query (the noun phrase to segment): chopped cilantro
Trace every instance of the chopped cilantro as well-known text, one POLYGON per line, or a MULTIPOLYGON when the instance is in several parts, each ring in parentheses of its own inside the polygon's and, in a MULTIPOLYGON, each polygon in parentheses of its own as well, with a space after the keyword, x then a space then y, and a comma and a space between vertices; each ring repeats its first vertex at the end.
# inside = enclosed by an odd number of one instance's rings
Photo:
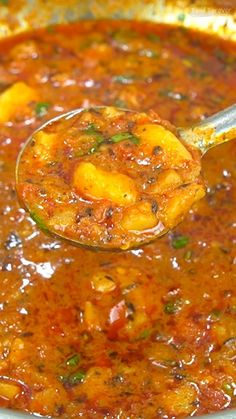
POLYGON ((114 143, 118 143, 122 141, 128 140, 135 144, 139 144, 139 138, 132 134, 133 133, 126 132, 122 132, 124 133, 120 133, 116 134, 110 138, 110 141, 114 143))
POLYGON ((69 383, 72 385, 74 385, 78 383, 83 381, 85 377, 86 374, 82 371, 78 371, 74 373, 69 376, 69 383))
POLYGON ((127 105, 125 101, 121 99, 117 98, 114 103, 114 106, 118 107, 123 108, 127 107, 127 105))
POLYGON ((175 314, 179 309, 179 302, 177 301, 172 301, 165 304, 164 308, 164 312, 167 314, 175 314))
POLYGON ((102 134, 100 133, 95 125, 95 124, 92 123, 88 125, 89 126, 82 131, 87 135, 94 137, 95 140, 97 144, 101 144, 104 140, 104 138, 102 134))
POLYGON ((124 84, 129 84, 133 82, 135 77, 130 75, 116 75, 118 76, 113 76, 112 81, 117 83, 124 84))
POLYGON ((82 151, 84 150, 80 150, 75 153, 75 157, 80 157, 91 154, 95 153, 99 148, 101 144, 105 141, 105 139, 102 134, 98 131, 98 129, 94 123, 90 123, 88 126, 81 131, 82 133, 91 137, 94 141, 94 143, 90 149, 88 150, 82 151))
POLYGON ((92 134, 97 133, 98 130, 95 124, 93 123, 89 123, 87 127, 83 129, 83 133, 84 132, 87 134, 92 134))
POLYGON ((186 15, 184 13, 180 13, 177 18, 178 18, 179 23, 180 22, 184 22, 186 18, 186 15))
POLYGON ((158 35, 154 33, 149 33, 147 36, 147 38, 151 41, 156 42, 160 42, 160 39, 159 35, 158 35))
POLYGON ((189 242, 189 238, 187 236, 183 236, 181 235, 179 236, 174 236, 172 239, 172 247, 176 249, 180 249, 185 247, 189 242))
POLYGON ((79 370, 71 374, 67 375, 61 375, 57 378, 64 384, 65 387, 69 386, 73 386, 79 383, 83 382, 86 375, 85 372, 79 370))
POLYGON ((151 49, 143 48, 145 49, 142 49, 139 53, 140 56, 143 56, 151 58, 157 58, 159 56, 157 52, 151 49))
POLYGON ((50 103, 44 102, 40 102, 36 104, 35 110, 36 114, 38 117, 42 117, 46 115, 48 111, 50 105, 48 104, 50 103))
POLYGON ((151 334, 151 330, 149 329, 144 329, 140 334, 138 337, 139 340, 147 339, 151 334))
POLYGON ((209 317, 212 322, 215 322, 219 320, 221 315, 221 311, 217 309, 213 309, 211 312, 209 317))
POLYGON ((54 33, 55 31, 55 25, 51 25, 47 26, 47 27, 46 29, 48 33, 54 33))
POLYGON ((172 90, 168 88, 164 88, 159 91, 159 96, 164 97, 168 97, 172 99, 178 100, 180 101, 188 99, 188 96, 185 94, 179 92, 175 92, 172 90))
POLYGON ((71 367, 75 366, 79 363, 80 359, 80 355, 78 354, 76 354, 72 356, 66 360, 66 365, 71 366, 71 367))

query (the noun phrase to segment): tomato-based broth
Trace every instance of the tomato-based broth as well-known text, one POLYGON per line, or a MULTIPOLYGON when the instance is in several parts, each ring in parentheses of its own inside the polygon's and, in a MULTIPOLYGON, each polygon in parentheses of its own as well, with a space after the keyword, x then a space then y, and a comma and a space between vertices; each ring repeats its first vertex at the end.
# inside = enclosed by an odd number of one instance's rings
MULTIPOLYGON (((0 259, 1 263, 0 348, 0 405, 54 417, 143 418, 175 418, 206 413, 236 406, 236 293, 235 289, 236 273, 236 204, 235 200, 236 146, 234 141, 213 149, 203 160, 203 174, 207 184, 207 194, 189 213, 184 222, 167 235, 142 248, 120 253, 91 251, 73 246, 45 235, 18 203, 15 190, 15 163, 20 149, 34 130, 49 119, 76 108, 106 105, 142 111, 153 111, 176 126, 189 126, 235 102, 236 57, 235 44, 184 29, 141 22, 102 21, 98 22, 82 22, 63 27, 55 26, 0 42, 0 104, 1 238, 0 259)), ((127 148, 137 146, 129 138, 127 148)), ((126 144, 123 140, 115 145, 118 149, 126 144)), ((60 203, 64 191, 56 197, 60 203)), ((123 133, 130 133, 126 126, 123 133)))

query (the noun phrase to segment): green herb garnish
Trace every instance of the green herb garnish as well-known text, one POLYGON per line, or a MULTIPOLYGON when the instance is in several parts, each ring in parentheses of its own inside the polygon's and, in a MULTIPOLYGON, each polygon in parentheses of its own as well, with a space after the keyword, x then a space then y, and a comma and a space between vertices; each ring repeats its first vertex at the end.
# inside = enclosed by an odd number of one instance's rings
POLYGON ((89 123, 91 124, 87 124, 89 125, 81 131, 85 133, 88 134, 93 134, 98 132, 98 130, 95 124, 93 123, 89 123))
POLYGON ((82 132, 87 135, 94 137, 95 140, 97 144, 102 144, 100 143, 104 142, 104 138, 103 136, 98 130, 95 124, 91 123, 92 124, 89 124, 87 128, 85 128, 82 132))
POLYGON ((118 143, 122 141, 128 140, 135 144, 139 144, 140 139, 131 133, 127 132, 122 132, 124 133, 120 133, 116 134, 110 138, 110 142, 114 143, 118 143))
POLYGON ((186 15, 184 13, 180 13, 177 18, 178 18, 179 23, 180 22, 184 22, 186 18, 186 15))
POLYGON ((128 75, 117 75, 112 78, 112 81, 117 83, 124 84, 129 84, 133 82, 135 78, 134 76, 128 75))
POLYGON ((61 375, 57 378, 63 383, 64 386, 73 386, 79 383, 83 382, 86 375, 86 373, 82 371, 75 371, 77 372, 67 375, 61 375))
POLYGON ((121 99, 117 98, 114 103, 114 106, 118 107, 123 108, 127 107, 127 105, 125 101, 121 99))
POLYGON ((74 385, 80 382, 83 382, 86 375, 85 372, 81 371, 78 371, 74 373, 69 376, 69 384, 74 385))
POLYGON ((173 301, 171 302, 167 302, 169 303, 165 304, 164 308, 164 312, 167 314, 175 314, 179 309, 179 302, 177 301, 173 302, 173 301))
POLYGON ((95 153, 103 143, 104 143, 105 139, 102 134, 98 131, 98 129, 94 123, 90 123, 87 127, 82 130, 81 133, 90 136, 94 141, 94 143, 90 149, 84 150, 80 150, 76 152, 74 156, 77 157, 82 157, 91 154, 95 153))
POLYGON ((77 366, 80 360, 80 355, 78 354, 76 354, 72 356, 66 360, 66 365, 71 366, 69 367, 77 366))
POLYGON ((179 100, 184 100, 188 99, 188 96, 185 94, 179 92, 175 92, 172 90, 168 88, 164 88, 159 91, 159 96, 164 97, 168 97, 172 99, 179 100))
POLYGON ((172 240, 172 247, 176 249, 180 249, 185 247, 189 242, 189 238, 186 236, 176 236, 178 237, 173 237, 172 240))
POLYGON ((47 32, 50 33, 54 33, 55 31, 55 25, 50 25, 46 27, 47 32))
POLYGON ((221 311, 217 309, 213 309, 211 312, 209 318, 210 316, 210 320, 214 322, 219 320, 221 315, 221 311))
POLYGON ((0 3, 7 6, 9 4, 9 0, 0 0, 0 3))
POLYGON ((44 102, 40 102, 36 104, 35 110, 36 114, 38 117, 42 117, 46 115, 48 111, 50 105, 48 104, 50 103, 44 102))
POLYGON ((156 58, 160 55, 157 52, 151 49, 145 49, 145 48, 141 50, 139 54, 141 56, 143 56, 151 58, 156 58))
POLYGON ((149 33, 147 36, 147 38, 151 41, 156 42, 160 42, 160 36, 154 33, 149 33))
POLYGON ((138 337, 138 341, 139 340, 147 339, 151 334, 151 330, 149 329, 144 329, 140 334, 138 337))

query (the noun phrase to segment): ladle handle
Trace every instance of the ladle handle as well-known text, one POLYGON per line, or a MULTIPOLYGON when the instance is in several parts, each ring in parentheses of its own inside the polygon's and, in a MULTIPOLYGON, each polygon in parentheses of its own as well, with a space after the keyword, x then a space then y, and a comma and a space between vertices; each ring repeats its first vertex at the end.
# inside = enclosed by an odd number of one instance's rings
POLYGON ((204 154, 211 148, 217 145, 236 138, 236 104, 233 105, 211 116, 200 123, 188 129, 184 129, 180 128, 178 131, 181 138, 186 142, 198 148, 204 154))

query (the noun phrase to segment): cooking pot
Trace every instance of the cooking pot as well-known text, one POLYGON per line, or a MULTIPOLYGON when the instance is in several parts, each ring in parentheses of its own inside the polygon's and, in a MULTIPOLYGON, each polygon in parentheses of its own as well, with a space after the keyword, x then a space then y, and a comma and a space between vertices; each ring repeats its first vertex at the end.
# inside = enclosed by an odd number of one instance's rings
MULTIPOLYGON (((178 0, 174 1, 166 0, 126 0, 125 4, 120 0, 83 0, 68 0, 65 2, 62 0, 33 0, 9 1, 5 0, 0 3, 0 38, 4 38, 17 33, 40 27, 53 25, 59 23, 66 23, 79 20, 112 18, 117 19, 147 20, 156 22, 176 24, 189 28, 194 28, 209 33, 214 33, 221 37, 236 41, 236 11, 235 0, 178 0)), ((30 415, 6 409, 0 409, 0 419, 25 419, 39 416, 30 415)), ((197 418, 214 419, 236 419, 236 409, 232 409, 227 411, 202 416, 197 418)))

